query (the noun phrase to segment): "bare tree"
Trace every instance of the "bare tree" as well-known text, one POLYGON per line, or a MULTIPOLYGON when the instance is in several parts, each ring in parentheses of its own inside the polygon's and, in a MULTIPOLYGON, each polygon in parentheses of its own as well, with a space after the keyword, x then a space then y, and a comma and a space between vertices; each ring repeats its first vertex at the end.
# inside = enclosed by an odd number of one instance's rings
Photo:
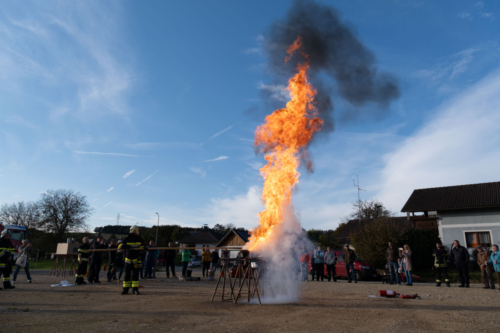
POLYGON ((86 221, 91 214, 92 209, 87 201, 86 197, 71 190, 50 190, 42 194, 42 197, 38 203, 41 211, 42 217, 40 225, 47 230, 54 233, 57 241, 62 240, 65 233, 72 231, 77 231, 87 228, 86 221))
POLYGON ((362 219, 360 220, 369 219, 379 219, 385 217, 390 217, 394 215, 391 211, 386 208, 382 203, 375 199, 370 200, 366 200, 356 201, 352 203, 353 207, 352 213, 345 217, 341 219, 343 223, 347 223, 349 220, 356 219, 362 219))
POLYGON ((10 205, 6 204, 3 205, 0 210, 0 221, 8 224, 20 226, 30 229, 38 227, 41 217, 41 213, 37 203, 33 202, 26 202, 21 201, 10 205))

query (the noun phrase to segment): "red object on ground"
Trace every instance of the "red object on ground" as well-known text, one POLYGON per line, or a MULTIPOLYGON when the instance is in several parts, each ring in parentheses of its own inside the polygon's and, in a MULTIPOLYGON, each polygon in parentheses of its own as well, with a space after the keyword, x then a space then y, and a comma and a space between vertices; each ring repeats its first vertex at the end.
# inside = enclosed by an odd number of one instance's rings
POLYGON ((396 291, 392 291, 380 290, 379 292, 379 296, 381 297, 394 298, 398 296, 399 295, 396 291))
POLYGON ((421 298, 417 295, 419 294, 413 294, 415 295, 409 294, 405 295, 401 295, 401 298, 406 299, 412 299, 421 298))

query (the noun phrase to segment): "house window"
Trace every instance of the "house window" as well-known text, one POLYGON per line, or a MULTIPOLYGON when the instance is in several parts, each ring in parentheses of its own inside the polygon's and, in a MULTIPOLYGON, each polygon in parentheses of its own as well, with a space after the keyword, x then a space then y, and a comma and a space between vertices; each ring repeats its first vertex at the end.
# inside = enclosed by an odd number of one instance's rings
POLYGON ((466 232, 465 234, 467 246, 467 248, 474 248, 478 246, 478 245, 482 245, 484 247, 491 247, 491 237, 490 232, 466 232))

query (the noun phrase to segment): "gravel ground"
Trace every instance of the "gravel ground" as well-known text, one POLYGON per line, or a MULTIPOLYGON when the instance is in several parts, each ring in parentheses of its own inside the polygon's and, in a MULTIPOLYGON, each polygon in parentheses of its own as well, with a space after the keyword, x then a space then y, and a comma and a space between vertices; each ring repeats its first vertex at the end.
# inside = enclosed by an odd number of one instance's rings
MULTIPOLYGON (((500 332, 500 292, 496 290, 483 290, 480 285, 471 285, 470 289, 437 287, 432 284, 416 284, 412 287, 383 285, 379 282, 364 282, 349 284, 345 281, 334 282, 304 282, 301 286, 301 295, 298 301, 292 304, 266 304, 262 306, 244 303, 220 302, 220 294, 211 302, 215 282, 204 281, 188 282, 164 278, 165 273, 159 273, 160 278, 152 280, 141 280, 141 295, 120 296, 121 286, 116 283, 108 283, 62 288, 53 288, 49 285, 62 281, 61 277, 48 277, 49 271, 33 271, 33 284, 26 283, 23 271, 19 275, 15 290, 0 291, 0 314, 2 321, 0 332, 93 332, 110 330, 124 332, 161 332, 166 331, 201 332, 426 332, 500 332), (423 299, 393 299, 371 298, 367 295, 377 295, 380 289, 388 289, 407 294, 419 294, 423 299)), ((200 276, 199 269, 192 274, 200 276)), ((72 277, 66 279, 72 283, 72 277)))

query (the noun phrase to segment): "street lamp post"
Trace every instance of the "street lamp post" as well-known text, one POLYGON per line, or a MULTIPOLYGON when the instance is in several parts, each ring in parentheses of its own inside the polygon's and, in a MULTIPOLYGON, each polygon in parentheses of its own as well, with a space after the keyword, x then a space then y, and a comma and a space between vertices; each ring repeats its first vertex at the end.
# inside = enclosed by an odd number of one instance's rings
POLYGON ((159 223, 159 219, 160 217, 158 212, 155 213, 158 215, 158 222, 156 234, 156 246, 158 242, 158 235, 159 223))

